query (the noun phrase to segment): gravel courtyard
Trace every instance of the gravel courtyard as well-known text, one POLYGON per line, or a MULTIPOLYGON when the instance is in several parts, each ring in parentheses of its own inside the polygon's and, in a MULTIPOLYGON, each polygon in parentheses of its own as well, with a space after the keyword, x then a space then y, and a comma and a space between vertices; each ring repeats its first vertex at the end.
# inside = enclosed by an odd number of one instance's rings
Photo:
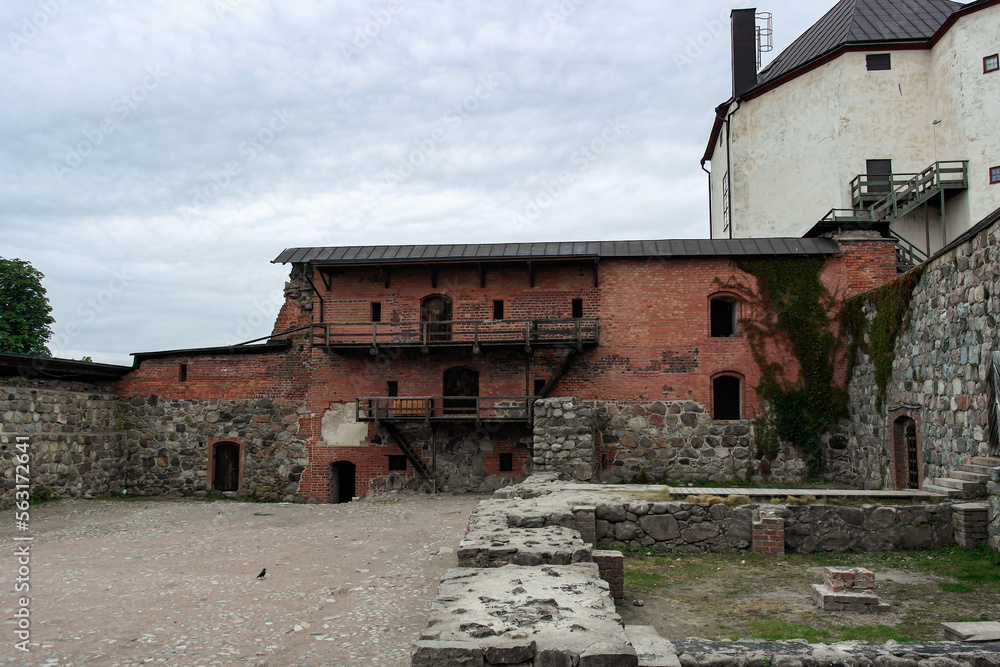
POLYGON ((0 526, 4 628, 0 664, 69 667, 75 665, 248 665, 272 667, 334 665, 409 665, 409 647, 425 626, 441 573, 457 564, 454 549, 464 534, 468 517, 482 496, 403 497, 336 505, 307 505, 171 500, 59 501, 31 507, 31 654, 13 648, 16 562, 13 552, 14 522, 12 509, 0 526), (266 566, 266 579, 254 578, 266 566))

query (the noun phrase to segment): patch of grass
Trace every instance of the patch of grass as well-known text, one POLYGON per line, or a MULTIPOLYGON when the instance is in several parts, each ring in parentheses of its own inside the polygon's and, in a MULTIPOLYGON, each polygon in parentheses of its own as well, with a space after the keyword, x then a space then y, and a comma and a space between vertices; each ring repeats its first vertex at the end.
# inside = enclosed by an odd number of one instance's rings
MULTIPOLYGON (((803 623, 794 623, 775 619, 750 621, 748 625, 751 631, 748 637, 776 640, 804 639, 811 643, 820 643, 830 638, 830 632, 823 630, 818 630, 810 625, 803 623)), ((740 637, 732 637, 737 640, 740 637)))
POLYGON ((624 576, 624 587, 631 592, 648 592, 667 585, 669 583, 663 575, 657 572, 630 568, 625 571, 624 576))
POLYGON ((900 629, 883 625, 862 625, 858 626, 837 626, 837 641, 849 641, 853 640, 877 642, 883 643, 890 640, 901 641, 913 641, 913 638, 900 631, 900 629))
POLYGON ((974 591, 974 589, 966 584, 946 582, 943 582, 938 584, 940 589, 945 592, 962 593, 970 593, 974 591))
POLYGON ((916 568, 961 581, 994 584, 1000 585, 1000 554, 988 548, 967 549, 960 547, 948 547, 944 548, 927 550, 913 560, 913 564, 916 568))

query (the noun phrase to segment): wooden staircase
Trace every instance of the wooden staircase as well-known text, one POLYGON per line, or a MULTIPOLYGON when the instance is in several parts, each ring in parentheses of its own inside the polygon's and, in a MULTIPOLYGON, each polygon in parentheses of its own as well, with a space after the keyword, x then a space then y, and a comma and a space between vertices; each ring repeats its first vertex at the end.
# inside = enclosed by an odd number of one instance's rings
POLYGON ((925 484, 921 489, 957 498, 967 498, 973 489, 985 487, 990 478, 990 472, 993 467, 1000 466, 1000 457, 973 457, 971 464, 966 464, 952 471, 948 477, 940 478, 935 478, 933 484, 925 484))

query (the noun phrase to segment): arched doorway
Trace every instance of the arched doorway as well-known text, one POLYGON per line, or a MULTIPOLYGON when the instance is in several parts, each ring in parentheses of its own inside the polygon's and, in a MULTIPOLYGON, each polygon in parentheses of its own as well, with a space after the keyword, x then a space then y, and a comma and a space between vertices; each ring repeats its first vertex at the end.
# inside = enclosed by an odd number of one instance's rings
POLYGON ((730 375, 720 375, 712 380, 713 398, 713 419, 720 420, 737 420, 742 418, 741 395, 741 380, 738 376, 730 375))
POLYGON ((425 297, 421 300, 420 317, 425 334, 425 341, 447 341, 451 339, 452 302, 450 298, 442 295, 433 295, 425 297))
POLYGON ((342 503, 351 502, 356 495, 356 467, 354 463, 347 461, 339 461, 330 464, 329 477, 329 503, 342 503))
POLYGON ((237 443, 229 442, 220 442, 213 445, 213 470, 212 489, 220 491, 237 491, 239 487, 240 453, 240 448, 237 443))
MULTIPOLYGON (((473 397, 479 396, 479 372, 467 367, 454 367, 445 370, 443 380, 443 396, 448 397, 454 396, 473 397)), ((476 413, 476 399, 445 398, 444 403, 444 414, 463 414, 476 413)))
POLYGON ((900 489, 918 489, 920 485, 920 476, 919 453, 916 422, 908 416, 901 416, 893 423, 893 433, 896 476, 896 486, 900 489))

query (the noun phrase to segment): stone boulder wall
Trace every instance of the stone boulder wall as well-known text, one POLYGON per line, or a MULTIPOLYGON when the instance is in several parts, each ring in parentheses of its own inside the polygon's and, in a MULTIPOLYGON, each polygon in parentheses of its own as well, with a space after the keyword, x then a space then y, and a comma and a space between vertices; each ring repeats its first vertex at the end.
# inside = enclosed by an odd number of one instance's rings
MULTIPOLYGON (((785 547, 788 552, 807 553, 818 551, 838 553, 850 549, 869 552, 898 549, 912 549, 952 544, 952 517, 950 504, 930 505, 844 507, 817 505, 781 507, 777 515, 785 519, 785 547)), ((722 504, 695 504, 683 502, 652 502, 634 501, 627 503, 598 503, 596 507, 596 532, 598 548, 630 547, 634 548, 649 547, 662 551, 741 551, 751 549, 753 510, 761 506, 753 504, 733 509, 722 504)))
POLYGON ((135 396, 121 404, 129 445, 126 486, 130 493, 141 495, 172 494, 202 496, 208 495, 210 484, 208 474, 209 440, 232 439, 243 444, 243 473, 242 494, 260 499, 305 502, 305 495, 299 492, 299 482, 309 459, 305 442, 298 432, 298 420, 305 411, 303 403, 265 398, 224 400, 218 399, 193 400, 135 396))
POLYGON ((802 480, 806 473, 806 465, 793 448, 787 447, 775 457, 764 460, 754 452, 752 440, 752 420, 715 420, 701 404, 693 401, 677 401, 635 402, 608 401, 595 403, 599 466, 604 482, 632 481, 643 474, 652 481, 723 481, 733 479, 772 479, 785 482, 802 480))
POLYGON ((554 473, 562 479, 590 482, 594 475, 595 452, 594 445, 595 424, 593 408, 582 403, 577 397, 540 399, 535 403, 533 431, 534 443, 533 471, 541 473, 554 473))
POLYGON ((43 486, 59 497, 86 497, 111 495, 122 491, 125 476, 126 440, 117 420, 117 401, 109 383, 89 383, 49 380, 40 381, 17 377, 7 377, 0 379, 0 468, 3 472, 0 491, 0 507, 13 503, 16 489, 16 469, 14 456, 22 453, 16 447, 18 443, 26 444, 33 490, 36 494, 43 486))

